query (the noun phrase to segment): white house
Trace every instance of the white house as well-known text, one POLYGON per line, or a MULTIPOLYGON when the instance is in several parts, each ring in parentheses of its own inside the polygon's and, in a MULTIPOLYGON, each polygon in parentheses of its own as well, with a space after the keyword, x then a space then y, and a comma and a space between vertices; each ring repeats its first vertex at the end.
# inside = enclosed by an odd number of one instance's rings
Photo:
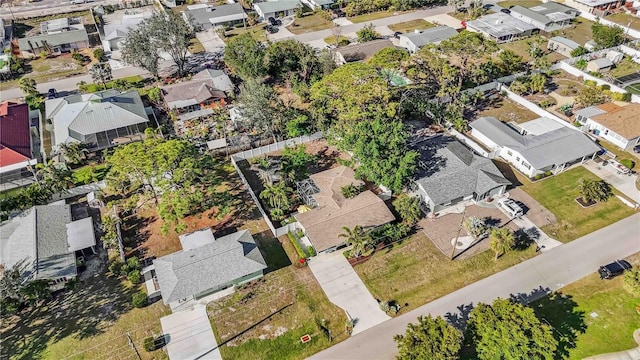
POLYGON ((324 9, 322 10, 328 9, 336 2, 333 0, 301 0, 301 2, 313 10, 324 9))
POLYGON ((640 104, 636 103, 631 103, 625 106, 620 106, 613 103, 607 103, 602 105, 587 107, 576 112, 576 120, 583 125, 583 130, 590 132, 599 137, 610 142, 624 150, 632 150, 634 146, 640 144, 640 104))
POLYGON ((539 29, 539 30, 549 32, 565 28, 570 25, 575 17, 579 14, 578 10, 566 6, 555 2, 550 1, 534 7, 528 8, 518 5, 510 8, 511 16, 524 22, 532 25, 539 29))
POLYGON ((130 31, 136 29, 144 19, 151 17, 152 13, 150 12, 141 12, 143 13, 127 14, 123 15, 121 20, 117 23, 107 24, 104 27, 104 36, 102 40, 103 49, 108 52, 120 49, 122 44, 126 39, 127 36, 130 31))
POLYGON ((280 18, 294 15, 296 7, 302 6, 298 0, 278 0, 276 1, 257 2, 253 4, 254 9, 258 14, 260 20, 265 21, 271 17, 276 18, 280 18))
POLYGON ((520 38, 527 37, 539 31, 536 27, 523 21, 501 12, 499 12, 483 16, 479 18, 465 23, 467 30, 475 32, 481 33, 490 39, 499 43, 514 41, 520 38))
POLYGON ((203 4, 189 6, 182 14, 184 19, 191 27, 197 31, 210 29, 219 26, 232 26, 244 23, 247 17, 243 7, 238 3, 234 3, 217 6, 211 6, 203 4))
POLYGON ((570 58, 572 57, 571 53, 580 46, 577 42, 571 40, 560 36, 556 36, 549 39, 547 47, 549 51, 554 51, 566 57, 570 58))
POLYGON ((470 125, 472 129, 471 135, 482 143, 525 175, 531 177, 547 172, 558 173, 574 164, 583 162, 594 156, 601 148, 581 132, 562 125, 550 119, 542 118, 521 124, 519 129, 510 126, 492 117, 483 117, 473 121, 470 125))
POLYGON ((399 46, 407 49, 411 54, 416 52, 428 44, 438 44, 441 42, 457 35, 459 33, 454 29, 447 26, 440 26, 432 28, 425 29, 403 34, 399 36, 399 46))
POLYGON ((624 5, 627 0, 565 0, 564 4, 579 10, 585 12, 601 17, 605 16, 611 13, 611 11, 616 9, 624 5))

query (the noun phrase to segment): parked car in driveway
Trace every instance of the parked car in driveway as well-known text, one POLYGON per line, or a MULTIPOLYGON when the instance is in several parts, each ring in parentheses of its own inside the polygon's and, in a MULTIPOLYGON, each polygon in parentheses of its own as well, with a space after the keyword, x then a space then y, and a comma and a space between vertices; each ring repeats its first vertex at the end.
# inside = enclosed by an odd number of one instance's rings
POLYGON ((624 260, 617 260, 609 264, 602 266, 597 270, 599 274, 601 279, 610 279, 617 276, 622 274, 626 270, 628 270, 632 268, 631 264, 624 260))
POLYGON ((265 30, 272 34, 277 33, 279 30, 280 29, 276 26, 271 25, 267 25, 265 28, 265 30))
POLYGON ((396 31, 398 32, 394 32, 393 36, 394 38, 399 39, 399 36, 403 34, 402 32, 396 31))
POLYGON ((640 145, 636 145, 633 149, 634 152, 636 153, 640 153, 640 145))
POLYGON ((510 14, 511 12, 512 11, 508 9, 504 9, 504 8, 500 10, 502 12, 506 14, 510 14))
POLYGON ((52 88, 48 90, 48 99, 53 99, 58 97, 58 94, 56 89, 54 88, 52 88))
POLYGON ((513 200, 508 198, 504 199, 502 199, 497 202, 498 206, 508 215, 512 218, 516 218, 522 216, 524 213, 523 209, 513 200))

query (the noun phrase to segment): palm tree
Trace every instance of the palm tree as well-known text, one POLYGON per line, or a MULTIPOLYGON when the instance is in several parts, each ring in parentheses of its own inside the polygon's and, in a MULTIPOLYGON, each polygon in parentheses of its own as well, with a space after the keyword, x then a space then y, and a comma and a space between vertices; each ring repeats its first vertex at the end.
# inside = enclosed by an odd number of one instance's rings
POLYGON ((63 143, 59 144, 56 152, 64 157, 65 161, 71 164, 78 164, 85 159, 86 155, 86 145, 78 142, 73 142, 69 143, 63 143))
POLYGON ((268 203, 272 208, 285 209, 289 208, 290 204, 289 199, 289 195, 293 190, 286 186, 285 182, 282 181, 274 185, 266 184, 265 189, 261 192, 259 196, 260 198, 268 201, 268 203))
POLYGON ((364 253, 369 244, 371 240, 369 233, 365 231, 362 227, 358 225, 351 229, 347 227, 343 227, 343 233, 338 236, 344 238, 346 238, 345 243, 349 246, 353 246, 352 253, 354 257, 359 257, 363 253, 364 253))
POLYGON ((490 247, 495 253, 495 260, 497 261, 499 257, 507 252, 513 248, 515 244, 515 238, 513 232, 509 229, 505 227, 500 228, 492 228, 490 235, 490 247))
POLYGON ((578 184, 577 190, 585 203, 590 203, 594 201, 605 201, 613 195, 610 185, 603 180, 598 181, 591 179, 582 179, 578 184))
POLYGON ((26 95, 34 95, 38 93, 38 92, 36 88, 36 82, 34 79, 27 77, 21 77, 18 85, 21 91, 26 95))

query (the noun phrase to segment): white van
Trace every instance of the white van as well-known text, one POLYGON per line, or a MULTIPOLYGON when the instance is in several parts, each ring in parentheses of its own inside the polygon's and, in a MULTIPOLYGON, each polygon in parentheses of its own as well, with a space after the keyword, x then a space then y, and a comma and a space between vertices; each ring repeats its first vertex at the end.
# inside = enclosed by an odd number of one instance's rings
POLYGON ((524 214, 523 210, 516 202, 511 199, 505 198, 507 199, 502 199, 498 201, 498 205, 506 214, 512 218, 517 218, 523 215, 524 214))

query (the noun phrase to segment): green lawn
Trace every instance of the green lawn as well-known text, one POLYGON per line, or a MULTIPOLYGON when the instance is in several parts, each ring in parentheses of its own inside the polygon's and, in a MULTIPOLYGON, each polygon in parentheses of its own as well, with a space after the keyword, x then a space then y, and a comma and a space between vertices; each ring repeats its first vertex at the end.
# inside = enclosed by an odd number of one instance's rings
POLYGON ((405 33, 413 31, 417 29, 420 30, 435 27, 435 25, 429 22, 422 19, 413 20, 390 25, 387 27, 391 30, 395 32, 400 32, 405 33))
POLYGON ((582 18, 578 17, 574 19, 572 26, 558 31, 553 32, 553 36, 560 36, 565 37, 574 41, 583 46, 587 41, 594 39, 593 38, 591 27, 595 22, 582 18))
POLYGON ((528 8, 540 5, 542 5, 542 1, 532 0, 514 0, 510 1, 505 1, 499 2, 496 4, 504 8, 508 8, 512 6, 519 5, 528 8))
POLYGON ((349 39, 346 36, 340 35, 336 44, 336 37, 333 35, 324 38, 324 42, 330 45, 335 45, 337 46, 340 42, 347 41, 348 43, 349 39))
POLYGON ((403 13, 403 12, 381 11, 376 11, 378 12, 367 13, 369 14, 364 14, 352 17, 348 17, 348 20, 354 23, 358 23, 367 22, 374 20, 375 20, 392 16, 395 14, 403 13))
POLYGON ((423 233, 419 233, 390 250, 385 250, 375 253, 371 259, 359 265, 355 265, 355 270, 371 292, 373 296, 381 300, 388 301, 392 300, 402 305, 408 303, 408 307, 401 309, 400 314, 424 304, 521 262, 535 256, 535 247, 530 247, 525 250, 514 250, 501 257, 498 261, 494 261, 494 252, 487 251, 466 259, 450 261, 423 233))
POLYGON ((226 32, 225 36, 222 40, 226 42, 230 40, 235 36, 245 33, 250 33, 254 39, 258 41, 263 42, 267 41, 266 33, 264 29, 266 26, 265 22, 252 27, 242 28, 235 28, 226 32))
MULTIPOLYGON (((121 78, 116 80, 124 80, 128 82, 133 88, 138 88, 143 87, 143 83, 144 79, 139 75, 132 76, 121 78)), ((85 90, 87 93, 91 93, 103 90, 102 84, 87 84, 85 90)), ((115 81, 106 82, 107 89, 112 89, 115 83, 115 81)))
POLYGON ((632 29, 640 31, 640 18, 623 13, 619 13, 617 14, 613 14, 605 17, 605 19, 612 21, 620 25, 625 28, 628 26, 632 29))
POLYGON ((619 63, 612 69, 609 72, 610 75, 616 78, 631 74, 633 73, 640 72, 640 65, 627 56, 625 56, 623 60, 619 63))
POLYGON ((106 175, 108 170, 106 164, 100 164, 98 165, 88 165, 74 170, 72 174, 72 179, 75 186, 85 185, 94 182, 100 181, 104 179, 106 175))
MULTIPOLYGON (((555 224, 549 225, 542 228, 549 236, 563 242, 567 242, 594 231, 634 214, 633 210, 614 197, 606 202, 602 202, 588 208, 582 208, 574 199, 579 196, 576 189, 581 179, 590 179, 601 180, 597 176, 582 167, 576 167, 552 177, 533 183, 520 174, 515 172, 522 189, 534 198, 555 215, 558 220, 555 224)), ((620 194, 617 190, 613 189, 615 194, 620 194)))
POLYGON ((274 239, 268 231, 257 234, 256 239, 269 267, 269 271, 263 278, 248 285, 239 287, 234 294, 209 304, 208 312, 224 359, 244 360, 263 359, 276 359, 281 360, 305 358, 347 338, 344 331, 346 318, 344 312, 336 306, 329 302, 308 267, 299 268, 292 265, 291 259, 298 258, 290 241, 284 236, 281 241, 274 239), (334 339, 331 343, 315 324, 320 319, 325 319, 334 339), (310 334, 313 340, 303 345, 299 338, 306 334, 310 334))
MULTIPOLYGON (((560 342, 568 351, 568 359, 579 360, 589 356, 629 349, 637 346, 632 337, 632 332, 640 327, 640 317, 635 310, 635 306, 640 305, 640 300, 623 289, 621 277, 606 281, 601 279, 595 273, 561 289, 557 294, 535 301, 532 305, 538 315, 544 318, 559 332, 567 336, 566 340, 560 342), (571 331, 576 331, 575 336, 571 331)), ((640 253, 628 258, 634 267, 640 266, 640 253)))
POLYGON ((128 282, 106 277, 104 273, 80 283, 74 291, 59 295, 52 300, 29 309, 18 315, 9 316, 3 313, 0 328, 0 334, 3 340, 2 357, 20 360, 35 359, 90 359, 103 357, 113 359, 128 359, 136 356, 129 346, 125 333, 129 332, 143 359, 150 360, 169 359, 164 351, 146 352, 142 349, 143 338, 154 334, 158 335, 162 333, 159 318, 170 313, 170 309, 160 301, 146 307, 138 309, 131 306, 131 298, 133 291, 128 282))
POLYGON ((310 15, 305 16, 301 18, 296 18, 292 25, 288 26, 287 29, 294 34, 299 34, 316 31, 327 29, 332 27, 333 23, 331 21, 327 21, 322 15, 319 11, 318 13, 310 15))
POLYGON ((191 54, 195 54, 205 52, 205 48, 204 47, 199 40, 195 37, 190 40, 188 50, 191 54))

